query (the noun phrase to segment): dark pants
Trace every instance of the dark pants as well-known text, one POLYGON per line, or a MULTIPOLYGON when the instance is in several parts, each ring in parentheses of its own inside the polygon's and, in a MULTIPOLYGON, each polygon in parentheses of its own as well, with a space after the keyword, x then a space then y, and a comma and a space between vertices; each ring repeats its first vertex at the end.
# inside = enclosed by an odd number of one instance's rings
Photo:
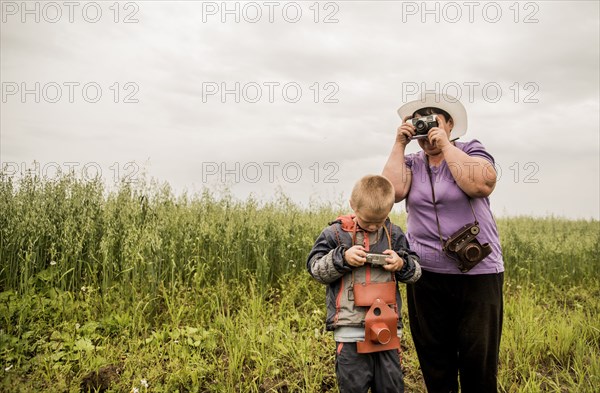
POLYGON ((414 284, 407 286, 407 299, 411 333, 416 349, 425 382, 429 393, 441 393, 458 392, 458 376, 460 376, 460 385, 462 393, 497 393, 497 375, 503 313, 503 299, 502 295, 503 273, 480 275, 459 275, 441 274, 423 271, 422 277, 414 284))
POLYGON ((366 354, 359 354, 356 350, 356 343, 337 343, 336 360, 336 373, 338 382, 338 386, 341 393, 365 393, 371 388, 371 393, 404 393, 404 388, 403 375, 400 366, 400 356, 398 350, 391 350, 366 354))

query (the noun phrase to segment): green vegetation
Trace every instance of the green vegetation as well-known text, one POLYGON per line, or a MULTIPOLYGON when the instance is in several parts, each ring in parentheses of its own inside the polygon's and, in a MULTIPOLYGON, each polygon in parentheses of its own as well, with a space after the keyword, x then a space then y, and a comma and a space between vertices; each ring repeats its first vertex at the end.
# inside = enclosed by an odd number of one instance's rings
MULTIPOLYGON (((174 196, 168 186, 155 184, 124 185, 108 193, 100 182, 80 182, 68 176, 50 183, 29 176, 17 182, 2 176, 0 188, 0 391, 30 392, 35 391, 63 392, 106 387, 112 392, 190 392, 337 391, 334 370, 334 344, 330 333, 324 331, 324 287, 312 280, 305 269, 305 260, 314 240, 325 225, 343 211, 333 206, 318 205, 306 210, 295 205, 282 195, 275 202, 237 201, 228 195, 203 194, 174 196)), ((504 335, 501 348, 500 383, 504 392, 595 392, 600 383, 600 285, 597 273, 600 267, 600 229, 598 221, 572 221, 556 218, 512 218, 498 220, 506 266, 504 335)), ((402 345, 407 392, 424 392, 404 306, 405 336, 402 345)), ((395 216, 392 220, 405 228, 405 216, 395 216)))

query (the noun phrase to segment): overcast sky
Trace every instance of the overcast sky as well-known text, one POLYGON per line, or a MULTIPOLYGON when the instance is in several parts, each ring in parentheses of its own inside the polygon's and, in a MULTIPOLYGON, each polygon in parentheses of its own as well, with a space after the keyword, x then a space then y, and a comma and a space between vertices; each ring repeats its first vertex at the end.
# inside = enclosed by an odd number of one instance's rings
MULTIPOLYGON (((469 2, 406 2, 378 1, 326 2, 168 2, 164 1, 44 3, 2 1, 0 69, 2 85, 0 154, 5 172, 18 174, 22 169, 35 169, 50 179, 72 167, 80 177, 98 174, 110 185, 117 175, 133 180, 147 177, 169 182, 175 191, 198 191, 205 187, 217 190, 226 183, 236 197, 244 198, 251 193, 265 201, 281 190, 296 202, 306 205, 311 201, 345 202, 356 179, 367 173, 381 173, 400 123, 396 110, 404 102, 415 99, 426 89, 460 96, 469 116, 468 132, 461 140, 479 139, 495 158, 500 177, 490 203, 496 216, 528 215, 600 218, 599 1, 469 2)), ((420 149, 413 141, 407 150, 414 153, 420 149)))

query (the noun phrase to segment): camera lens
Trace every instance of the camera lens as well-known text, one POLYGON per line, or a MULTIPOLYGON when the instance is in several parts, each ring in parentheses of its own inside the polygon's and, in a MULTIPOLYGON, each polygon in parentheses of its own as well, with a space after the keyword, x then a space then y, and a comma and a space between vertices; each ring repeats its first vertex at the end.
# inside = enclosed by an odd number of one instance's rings
POLYGON ((476 244, 471 243, 466 246, 465 247, 462 253, 465 259, 469 261, 474 262, 478 261, 482 259, 482 251, 480 247, 476 244))
POLYGON ((417 134, 423 134, 427 127, 426 123, 423 121, 419 120, 414 124, 417 134))

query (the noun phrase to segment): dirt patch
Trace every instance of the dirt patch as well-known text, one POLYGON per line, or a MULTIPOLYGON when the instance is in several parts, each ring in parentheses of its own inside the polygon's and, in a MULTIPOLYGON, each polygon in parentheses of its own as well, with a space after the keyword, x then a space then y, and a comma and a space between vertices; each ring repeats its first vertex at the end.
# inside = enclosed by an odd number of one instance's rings
POLYGON ((122 369, 120 366, 114 365, 108 365, 89 373, 83 377, 80 387, 82 392, 102 392, 107 391, 111 384, 119 379, 122 369))

